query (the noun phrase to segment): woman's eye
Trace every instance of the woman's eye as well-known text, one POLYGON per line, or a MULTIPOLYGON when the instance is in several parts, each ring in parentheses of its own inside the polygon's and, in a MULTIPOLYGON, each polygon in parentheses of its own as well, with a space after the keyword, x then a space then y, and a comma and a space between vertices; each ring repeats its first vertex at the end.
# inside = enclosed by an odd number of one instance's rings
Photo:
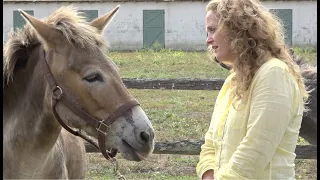
POLYGON ((103 82, 103 78, 102 77, 99 73, 94 73, 96 74, 91 74, 83 78, 85 80, 90 83, 98 81, 101 82, 103 82))
POLYGON ((211 33, 215 32, 216 28, 212 27, 207 27, 207 32, 211 32, 211 33))

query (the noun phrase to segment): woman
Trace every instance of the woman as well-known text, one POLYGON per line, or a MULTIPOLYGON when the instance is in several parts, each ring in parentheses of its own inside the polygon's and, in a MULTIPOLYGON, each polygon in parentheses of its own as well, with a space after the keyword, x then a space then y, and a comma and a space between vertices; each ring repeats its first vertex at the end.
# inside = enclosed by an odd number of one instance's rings
POLYGON ((205 142, 201 148, 200 159, 197 165, 197 173, 200 178, 207 179, 295 179, 294 167, 295 151, 306 100, 308 96, 299 68, 294 62, 285 46, 282 24, 275 17, 256 0, 211 0, 206 7, 207 14, 205 21, 208 35, 207 42, 214 57, 221 63, 231 67, 231 73, 227 78, 217 98, 210 126, 205 136, 205 142))

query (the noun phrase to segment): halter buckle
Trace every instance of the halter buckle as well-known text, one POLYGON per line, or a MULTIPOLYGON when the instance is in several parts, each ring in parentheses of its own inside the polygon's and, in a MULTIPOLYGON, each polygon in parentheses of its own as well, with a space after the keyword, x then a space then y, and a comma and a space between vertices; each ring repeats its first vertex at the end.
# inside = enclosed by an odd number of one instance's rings
POLYGON ((106 136, 109 130, 110 126, 104 123, 102 119, 100 122, 99 120, 99 124, 97 128, 96 128, 98 132, 104 135, 105 136, 106 136), (102 126, 102 130, 101 128, 102 126))
POLYGON ((58 100, 62 97, 63 93, 62 89, 58 86, 55 86, 52 90, 52 97, 53 99, 58 100), (59 93, 57 94, 54 92, 58 92, 56 91, 59 90, 59 93))

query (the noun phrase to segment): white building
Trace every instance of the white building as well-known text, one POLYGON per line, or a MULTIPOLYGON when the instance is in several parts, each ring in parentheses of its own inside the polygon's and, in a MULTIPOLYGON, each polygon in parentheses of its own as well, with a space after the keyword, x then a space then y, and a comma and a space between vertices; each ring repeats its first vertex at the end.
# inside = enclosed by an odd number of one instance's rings
MULTIPOLYGON (((174 0, 78 0, 4 0, 3 15, 4 15, 3 34, 4 42, 8 37, 8 33, 14 27, 21 27, 25 22, 16 10, 19 9, 25 10, 36 17, 41 18, 49 16, 53 11, 62 6, 72 5, 81 10, 85 10, 88 14, 88 21, 107 12, 116 6, 120 4, 121 8, 107 28, 105 32, 105 37, 108 42, 112 50, 138 50, 149 46, 157 41, 159 46, 172 49, 193 50, 205 50, 206 46, 205 41, 206 35, 204 19, 206 14, 205 7, 208 1, 204 0, 193 1, 183 0, 178 1, 174 0)), ((263 4, 270 9, 275 9, 281 19, 283 19, 286 26, 286 34, 288 44, 300 46, 309 45, 317 45, 317 0, 293 1, 288 0, 286 1, 263 1, 263 4)))

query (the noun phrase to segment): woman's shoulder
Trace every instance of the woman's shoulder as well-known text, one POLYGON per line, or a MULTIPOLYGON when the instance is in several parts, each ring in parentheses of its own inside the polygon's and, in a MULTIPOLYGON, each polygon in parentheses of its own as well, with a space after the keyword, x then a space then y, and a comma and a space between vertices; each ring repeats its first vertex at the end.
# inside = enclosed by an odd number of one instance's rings
POLYGON ((276 71, 289 72, 288 67, 288 65, 284 62, 277 58, 270 58, 260 67, 256 73, 256 76, 263 75, 276 71))
POLYGON ((293 82, 294 78, 293 78, 291 73, 290 73, 288 65, 284 62, 279 59, 275 58, 271 58, 265 62, 258 70, 255 74, 252 80, 252 84, 260 83, 265 82, 272 82, 272 84, 282 83, 284 80, 287 81, 293 82))
POLYGON ((267 71, 273 68, 280 69, 288 70, 288 67, 286 63, 277 58, 271 58, 267 60, 260 68, 263 72, 263 70, 266 71, 267 71))

